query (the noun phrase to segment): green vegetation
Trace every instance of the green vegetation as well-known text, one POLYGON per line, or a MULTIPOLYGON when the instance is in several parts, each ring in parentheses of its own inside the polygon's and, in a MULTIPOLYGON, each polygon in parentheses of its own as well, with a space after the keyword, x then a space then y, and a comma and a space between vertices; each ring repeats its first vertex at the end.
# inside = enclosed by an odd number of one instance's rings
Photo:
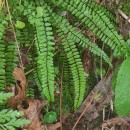
MULTIPOLYGON (((13 69, 21 63, 23 64, 27 79, 28 85, 32 83, 33 88, 27 88, 27 95, 34 98, 37 97, 43 100, 47 99, 50 105, 58 105, 59 99, 56 95, 57 91, 61 91, 60 87, 62 84, 63 96, 63 111, 76 111, 80 106, 85 98, 88 94, 89 90, 88 78, 85 73, 82 60, 83 51, 87 48, 93 57, 97 57, 97 63, 100 64, 99 58, 103 58, 104 72, 103 77, 106 72, 106 68, 112 68, 113 64, 110 58, 111 54, 115 59, 126 58, 129 56, 129 46, 122 36, 118 33, 115 20, 116 19, 115 15, 104 6, 97 3, 92 0, 20 0, 9 0, 9 8, 4 0, 0 12, 0 92, 0 102, 1 104, 9 98, 11 97, 10 93, 4 93, 6 87, 11 87, 16 83, 12 75, 13 69), (89 36, 90 32, 100 44, 96 44, 89 36), (83 33, 83 28, 90 31, 87 35, 83 33), (104 44, 105 50, 101 49, 104 44), (21 55, 25 52, 25 56, 21 55), (14 31, 12 28, 13 25, 14 31)), ((115 107, 118 114, 123 115, 130 114, 130 103, 128 96, 130 92, 129 81, 129 73, 130 59, 128 58, 122 64, 114 81, 115 97, 115 107)), ((21 120, 22 114, 16 110, 11 110, 8 108, 1 107, 0 118, 0 125, 1 129, 8 129, 12 130, 23 125, 28 123, 28 120, 22 119, 21 120), (17 123, 13 124, 17 119, 17 123)), ((44 118, 48 123, 55 121, 56 117, 55 113, 49 113, 44 118), (55 116, 52 118, 48 117, 50 116, 55 116)), ((101 70, 97 70, 99 74, 101 70)), ((58 107, 56 111, 60 111, 58 107)))

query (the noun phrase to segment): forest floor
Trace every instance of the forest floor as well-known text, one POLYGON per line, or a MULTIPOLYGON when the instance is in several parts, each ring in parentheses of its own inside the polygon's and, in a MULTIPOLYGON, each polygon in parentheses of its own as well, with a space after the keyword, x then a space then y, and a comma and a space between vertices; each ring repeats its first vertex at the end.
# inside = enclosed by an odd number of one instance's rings
POLYGON ((114 106, 113 105, 113 98, 114 94, 111 87, 113 72, 111 71, 106 74, 106 75, 91 91, 80 107, 78 109, 76 112, 65 115, 60 116, 59 122, 57 122, 54 124, 43 124, 42 120, 41 119, 41 111, 46 104, 47 104, 47 100, 43 101, 36 99, 32 99, 28 98, 25 96, 26 86, 27 81, 23 71, 22 68, 16 67, 13 74, 17 82, 15 87, 14 90, 14 96, 9 99, 9 103, 12 108, 17 108, 24 113, 24 117, 30 119, 31 123, 23 127, 29 130, 58 130, 56 129, 65 130, 130 130, 130 123, 129 125, 130 119, 130 115, 125 117, 121 117, 117 116, 116 115, 113 110, 114 106))
MULTIPOLYGON (((65 115, 59 115, 58 121, 53 124, 43 124, 43 122, 41 119, 41 113, 42 109, 46 106, 47 102, 47 100, 43 101, 36 99, 31 99, 27 97, 26 96, 26 92, 27 80, 24 72, 22 68, 23 67, 17 67, 16 69, 15 67, 13 74, 16 81, 17 81, 15 87, 12 88, 12 90, 6 90, 9 91, 13 91, 14 95, 9 99, 9 103, 10 107, 16 109, 16 107, 21 111, 24 113, 24 117, 30 119, 31 123, 30 124, 23 127, 23 129, 34 130, 58 130, 56 129, 63 130, 130 130, 130 115, 124 117, 120 117, 115 114, 113 101, 114 93, 112 89, 112 82, 113 70, 108 71, 104 77, 91 89, 89 94, 84 100, 84 101, 80 107, 74 113, 70 113, 65 115)), ((119 23, 119 30, 122 36, 124 37, 129 34, 130 26, 130 21, 125 22, 127 18, 128 19, 127 15, 120 10, 118 10, 119 18, 120 22, 119 23)), ((88 69, 91 65, 87 66, 86 66, 85 70, 88 71, 88 69)), ((26 60, 25 56, 23 60, 23 61, 26 60)), ((115 63, 116 65, 120 63, 120 60, 119 63, 115 63)))

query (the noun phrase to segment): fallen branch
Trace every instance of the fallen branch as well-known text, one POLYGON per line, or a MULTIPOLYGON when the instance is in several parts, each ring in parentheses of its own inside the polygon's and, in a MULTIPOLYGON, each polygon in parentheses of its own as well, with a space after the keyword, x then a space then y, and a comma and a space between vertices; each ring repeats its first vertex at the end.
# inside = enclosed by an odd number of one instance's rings
POLYGON ((130 122, 129 124, 130 120, 130 114, 129 116, 123 117, 117 117, 104 121, 104 124, 103 122, 102 127, 106 127, 118 125, 122 125, 128 127, 130 130, 130 122))
POLYGON ((113 74, 112 73, 108 75, 107 78, 104 79, 99 82, 90 93, 84 101, 79 109, 70 117, 69 118, 67 121, 69 123, 65 124, 68 126, 65 128, 70 128, 71 130, 72 125, 75 124, 75 123, 81 114, 82 114, 82 118, 77 122, 80 123, 87 121, 91 121, 95 119, 95 118, 99 116, 98 115, 99 111, 103 109, 104 105, 108 104, 112 98, 113 97, 113 93, 111 87, 111 79, 113 74), (87 108, 85 111, 86 106, 87 108), (70 125, 71 123, 71 126, 70 125))

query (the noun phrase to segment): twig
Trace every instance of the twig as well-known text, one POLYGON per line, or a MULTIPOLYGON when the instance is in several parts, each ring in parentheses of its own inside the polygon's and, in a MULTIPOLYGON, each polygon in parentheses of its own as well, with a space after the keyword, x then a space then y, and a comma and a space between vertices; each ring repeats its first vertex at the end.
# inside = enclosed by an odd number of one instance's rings
POLYGON ((120 15, 126 20, 130 23, 130 19, 124 12, 119 9, 117 10, 120 15))
POLYGON ((129 123, 130 119, 130 115, 129 115, 125 117, 117 117, 104 121, 105 122, 101 125, 104 127, 113 126, 118 125, 122 125, 126 126, 130 128, 130 124, 129 123))
MULTIPOLYGON (((98 90, 93 96, 90 101, 86 104, 86 106, 81 114, 74 125, 72 129, 72 130, 76 130, 75 129, 78 123, 82 117, 85 113, 87 109, 88 109, 92 102, 95 98, 96 94, 97 96, 98 90)), ((102 83, 98 85, 98 86, 103 84, 104 82, 104 81, 108 75, 109 71, 109 68, 104 78, 101 82, 102 83)))
MULTIPOLYGON (((101 54, 100 63, 100 77, 102 81, 103 75, 103 59, 101 54)), ((103 108, 103 115, 102 119, 103 117, 103 122, 105 118, 105 108, 103 108)), ((103 51, 104 49, 104 44, 103 42, 102 49, 103 51)), ((104 130, 104 128, 102 126, 102 130, 104 130)), ((107 96, 108 96, 108 95, 107 94, 107 96)))
POLYGON ((33 39, 33 40, 27 51, 26 56, 28 54, 30 50, 33 45, 35 39, 33 39))
MULTIPOLYGON (((101 54, 100 61, 100 77, 102 81, 103 75, 103 59, 101 54)), ((104 43, 102 46, 102 52, 104 49, 104 43)))
POLYGON ((81 25, 82 25, 83 22, 81 22, 75 27, 77 28, 81 25))
POLYGON ((84 114, 88 108, 90 104, 91 104, 93 100, 96 95, 96 92, 95 94, 88 104, 86 106, 84 110, 81 114, 76 122, 73 127, 72 130, 74 130, 76 127, 81 118, 84 114))
POLYGON ((60 130, 62 130, 62 87, 63 89, 62 85, 63 75, 64 68, 64 64, 62 67, 62 70, 61 80, 60 93, 60 121, 61 127, 60 125, 60 130))
POLYGON ((35 68, 32 69, 25 73, 25 76, 29 74, 35 70, 35 68))

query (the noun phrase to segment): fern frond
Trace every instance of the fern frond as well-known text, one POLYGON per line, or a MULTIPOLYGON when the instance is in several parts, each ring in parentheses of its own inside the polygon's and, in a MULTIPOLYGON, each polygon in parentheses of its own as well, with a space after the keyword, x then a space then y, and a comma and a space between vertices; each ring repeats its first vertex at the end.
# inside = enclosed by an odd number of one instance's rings
MULTIPOLYGON (((25 16, 27 16, 30 23, 34 26, 36 31, 35 38, 36 57, 35 60, 36 69, 34 72, 34 77, 39 88, 40 94, 41 92, 41 97, 44 98, 44 96, 50 101, 54 102, 54 74, 53 59, 53 55, 54 47, 52 47, 56 44, 53 41, 54 39, 50 22, 48 21, 50 18, 47 12, 44 7, 42 9, 40 6, 34 7, 37 6, 32 4, 34 3, 26 1, 28 2, 24 2, 24 5, 21 11, 23 11, 25 16), (37 14, 36 12, 37 10, 37 14)), ((36 4, 35 2, 34 4, 36 4)))
POLYGON ((27 91, 27 96, 33 99, 35 98, 34 89, 32 88, 28 88, 27 91))
POLYGON ((63 32, 61 31, 63 30, 58 30, 58 32, 60 31, 62 32, 58 34, 59 36, 63 38, 64 35, 64 39, 62 39, 62 43, 64 47, 65 51, 67 55, 68 60, 71 70, 73 77, 75 89, 75 93, 74 108, 77 109, 81 104, 83 100, 84 96, 84 94, 86 86, 86 81, 85 77, 82 63, 77 49, 74 42, 72 40, 65 36, 63 32))
POLYGON ((17 118, 22 116, 23 114, 19 112, 16 110, 14 111, 10 109, 11 110, 7 109, 3 109, 5 110, 0 111, 0 116, 1 120, 0 121, 1 123, 7 121, 8 121, 14 117, 17 118))
POLYGON ((73 103, 73 94, 74 96, 73 90, 74 86, 71 69, 69 64, 68 61, 66 54, 64 54, 63 57, 64 72, 63 75, 64 73, 63 80, 63 87, 64 85, 63 90, 63 100, 67 101, 68 105, 72 105, 73 103))
POLYGON ((49 7, 50 6, 47 6, 48 12, 50 12, 52 18, 55 20, 56 24, 54 24, 54 20, 53 23, 55 27, 56 25, 56 27, 61 29, 64 33, 74 41, 80 45, 81 46, 85 48, 87 48, 88 47, 90 51, 91 52, 96 55, 100 56, 104 57, 103 58, 106 62, 107 63, 111 66, 112 66, 111 62, 107 55, 97 46, 93 44, 90 40, 86 38, 75 28, 71 25, 70 25, 68 21, 60 16, 54 13, 53 12, 49 7))
MULTIPOLYGON (((54 100, 54 74, 53 59, 53 55, 54 47, 52 47, 56 44, 53 41, 54 39, 52 31, 51 24, 48 22, 49 16, 44 8, 42 8, 42 10, 44 12, 39 12, 43 14, 43 16, 40 15, 42 14, 37 14, 35 24, 36 28, 35 43, 36 48, 37 52, 37 56, 36 60, 38 69, 38 74, 40 74, 40 79, 42 84, 40 89, 42 97, 44 97, 45 96, 48 100, 53 102, 54 100)), ((41 7, 39 7, 40 8, 41 10, 41 7)))
MULTIPOLYGON (((23 119, 20 118, 24 115, 22 113, 16 110, 15 111, 10 109, 2 109, 0 112, 0 129, 3 130, 14 130, 19 127, 20 127, 29 123, 29 120, 23 119)), ((12 93, 8 93, 0 92, 0 105, 5 105, 5 101, 6 102, 8 101, 6 100, 12 96, 12 93)))
POLYGON ((31 25, 30 24, 27 20, 26 23, 26 27, 23 29, 19 31, 20 30, 15 30, 17 31, 16 34, 18 38, 18 40, 20 44, 20 45, 30 48, 28 47, 33 46, 34 34, 35 31, 33 26, 31 25))
POLYGON ((33 72, 33 74, 36 84, 37 85, 40 92, 42 91, 42 85, 41 78, 40 74, 38 70, 37 63, 38 62, 34 61, 35 68, 33 72))
POLYGON ((3 90, 5 85, 5 61, 6 63, 5 56, 5 40, 4 42, 5 38, 5 30, 8 23, 6 18, 0 13, 0 90, 3 90))
POLYGON ((62 7, 61 6, 69 11, 74 15, 88 26, 97 36, 98 37, 105 43, 110 46, 113 51, 114 51, 114 55, 119 56, 119 55, 123 55, 127 53, 126 45, 127 45, 126 43, 120 35, 118 35, 117 31, 115 31, 113 26, 107 18, 104 13, 99 10, 100 11, 95 10, 94 7, 88 7, 83 1, 77 0, 68 0, 64 1, 62 0, 57 1, 59 2, 58 6, 62 7))
POLYGON ((0 92, 0 105, 1 105, 6 101, 8 101, 6 100, 12 96, 12 93, 8 93, 0 92))
POLYGON ((5 130, 15 130, 17 128, 29 123, 29 120, 23 119, 19 119, 21 118, 23 114, 20 112, 16 110, 15 111, 7 109, 2 109, 4 110, 0 111, 0 129, 5 130))
POLYGON ((77 50, 75 45, 74 42, 67 38, 67 39, 62 40, 65 50, 67 54, 68 59, 71 69, 74 81, 75 89, 75 95, 74 108, 77 109, 81 104, 83 100, 84 96, 84 94, 86 86, 86 81, 84 73, 83 66, 78 53, 78 50, 77 50))
POLYGON ((28 72, 28 74, 26 72, 26 77, 28 82, 26 92, 26 96, 31 98, 34 99, 35 97, 35 88, 36 90, 35 85, 33 80, 35 79, 31 77, 34 75, 32 75, 33 73, 29 75, 27 75, 35 70, 34 69, 34 68, 28 72))
POLYGON ((98 11, 104 14, 104 11, 107 18, 108 16, 108 20, 109 18, 111 22, 115 27, 116 25, 116 15, 107 8, 106 6, 99 4, 96 2, 92 0, 88 0, 90 1, 83 1, 85 5, 86 3, 86 6, 90 6, 92 8, 96 11, 98 11))
MULTIPOLYGON (((115 30, 115 26, 114 25, 111 21, 115 21, 114 20, 114 18, 115 18, 111 13, 110 15, 110 13, 106 8, 102 8, 104 7, 100 5, 93 1, 89 2, 91 1, 85 1, 85 4, 84 1, 82 0, 82 3, 80 0, 80 3, 81 5, 86 4, 86 12, 87 10, 90 14, 91 15, 98 15, 96 17, 100 19, 100 21, 102 21, 101 25, 102 24, 103 26, 103 22, 105 24, 106 28, 110 28, 109 29, 114 31, 114 30, 116 31, 114 32, 111 31, 111 33, 113 33, 114 36, 115 34, 118 35, 116 30, 115 30), (109 16, 113 16, 112 18, 113 20, 111 20, 111 17, 109 16)), ((120 35, 118 36, 122 38, 120 35)))
POLYGON ((28 20, 32 26, 33 24, 34 26, 35 19, 34 19, 36 12, 36 8, 33 2, 31 1, 25 0, 22 5, 18 6, 17 8, 19 12, 23 13, 24 16, 27 16, 28 20))
POLYGON ((5 74, 6 80, 5 78, 6 86, 10 87, 14 85, 15 83, 14 77, 12 75, 14 69, 17 65, 18 61, 18 53, 15 42, 8 42, 6 46, 5 58, 6 62, 5 69, 5 74))

